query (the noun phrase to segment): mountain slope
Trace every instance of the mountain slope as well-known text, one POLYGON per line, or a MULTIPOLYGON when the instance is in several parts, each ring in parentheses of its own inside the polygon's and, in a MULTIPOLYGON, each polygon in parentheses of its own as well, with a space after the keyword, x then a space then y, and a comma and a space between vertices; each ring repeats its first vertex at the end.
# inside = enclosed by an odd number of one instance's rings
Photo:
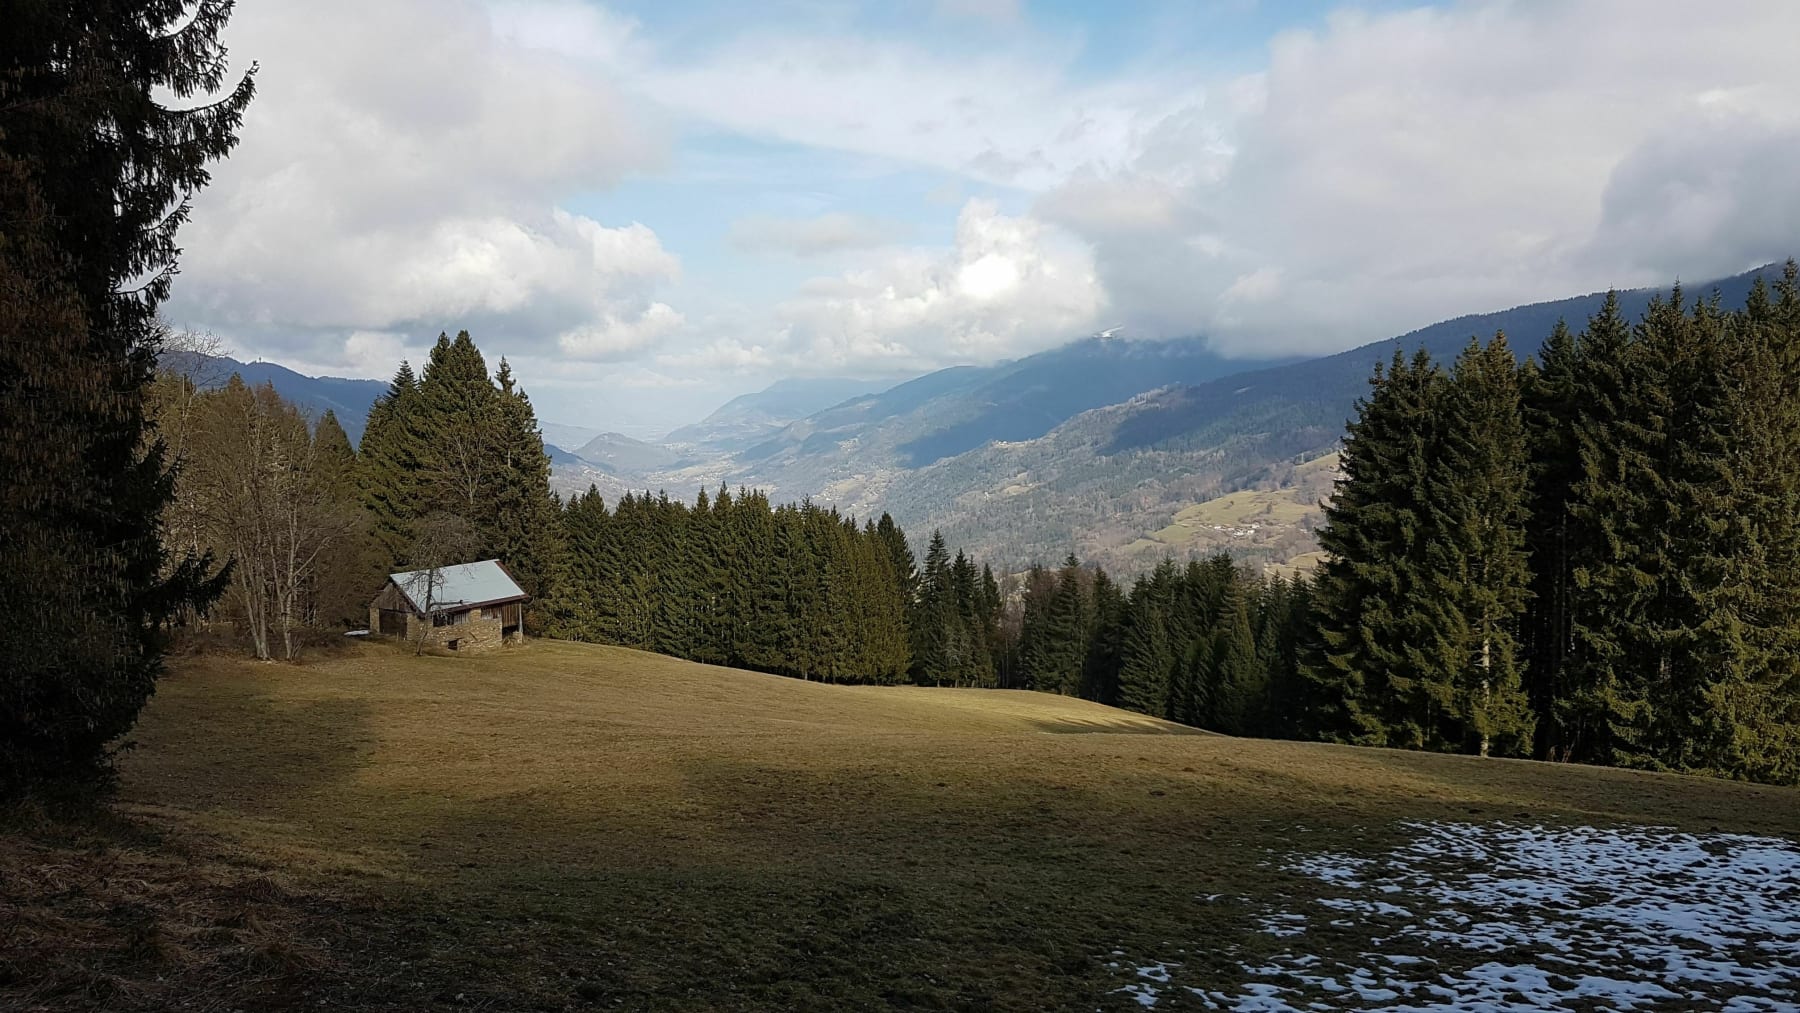
POLYGON ((639 474, 652 472, 674 466, 682 459, 682 455, 669 447, 639 440, 615 432, 604 432, 573 450, 575 456, 606 471, 618 474, 639 474))
MULTIPOLYGON (((1604 302, 1604 292, 1449 320, 1391 339, 1322 358, 1168 387, 1076 416, 1037 440, 988 445, 887 480, 865 509, 886 508, 911 531, 943 530, 947 538, 1009 567, 1059 558, 1069 550, 1131 571, 1154 562, 1160 551, 1145 552, 1140 537, 1167 527, 1181 508, 1242 489, 1280 489, 1297 463, 1333 450, 1377 362, 1422 347, 1447 364, 1474 334, 1485 338, 1502 329, 1521 356, 1535 352, 1560 318, 1577 327, 1604 302)), ((1755 277, 1774 278, 1775 267, 1766 268, 1688 288, 1689 294, 1718 294, 1727 306, 1741 303, 1755 277)), ((1635 319, 1662 289, 1621 292, 1623 311, 1635 319)))
POLYGON ((990 367, 958 367, 930 374, 876 395, 854 399, 784 427, 777 435, 738 454, 730 481, 773 489, 782 496, 816 495, 860 512, 874 509, 895 478, 998 442, 1038 439, 1081 412, 1117 402, 1143 391, 1169 384, 1202 382, 1246 368, 1246 362, 1222 358, 1195 340, 1156 342, 1092 338, 1026 358, 990 367))
POLYGON ((662 441, 671 444, 691 444, 710 449, 726 451, 741 450, 792 422, 879 388, 881 384, 852 378, 793 378, 779 381, 763 390, 735 397, 700 422, 674 430, 662 441))
POLYGON ((164 366, 184 372, 198 387, 209 389, 223 386, 233 374, 239 375, 247 385, 255 386, 269 382, 284 399, 316 417, 331 409, 354 446, 360 441, 370 405, 389 388, 385 381, 331 377, 312 377, 272 362, 258 361, 246 363, 227 356, 207 356, 194 353, 170 353, 163 357, 164 366))

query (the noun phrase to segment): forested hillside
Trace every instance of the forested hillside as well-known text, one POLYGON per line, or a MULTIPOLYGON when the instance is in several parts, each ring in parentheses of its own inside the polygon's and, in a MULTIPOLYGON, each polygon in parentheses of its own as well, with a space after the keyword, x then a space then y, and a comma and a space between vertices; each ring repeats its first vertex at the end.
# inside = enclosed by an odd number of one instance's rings
MULTIPOLYGON (((1007 566, 1057 557, 1069 549, 1135 573, 1152 564, 1129 547, 1145 533, 1163 529, 1185 507, 1241 489, 1275 489, 1294 464, 1333 450, 1373 367, 1397 349, 1423 349, 1440 361, 1453 358, 1472 335, 1506 331, 1521 359, 1535 352, 1561 320, 1579 321, 1598 311, 1608 297, 1601 293, 1450 320, 1392 339, 1318 359, 1230 374, 1202 383, 1163 381, 1174 385, 1076 416, 1036 440, 983 446, 887 481, 873 501, 915 529, 939 528, 959 544, 1007 566)), ((1716 292, 1727 306, 1741 305, 1757 279, 1772 281, 1781 273, 1773 266, 1693 287, 1705 296, 1716 292)), ((1633 320, 1668 290, 1618 292, 1620 313, 1633 320)))
POLYGON ((360 441, 369 409, 386 389, 386 384, 378 380, 309 376, 275 363, 263 361, 243 362, 226 355, 174 350, 159 355, 159 368, 181 374, 203 390, 221 387, 234 375, 249 387, 272 386, 282 399, 315 418, 329 411, 338 419, 352 443, 360 441))
MULTIPOLYGON (((1455 319, 1325 358, 1273 365, 1217 358, 1197 339, 1165 343, 1095 338, 998 366, 948 368, 877 393, 852 398, 781 426, 771 437, 726 445, 715 440, 677 449, 599 447, 586 465, 570 461, 554 470, 554 486, 569 495, 596 484, 613 498, 634 486, 690 491, 724 484, 762 489, 781 499, 810 498, 860 516, 889 512, 912 530, 943 530, 948 539, 1014 573, 1035 560, 1057 559, 1069 550, 1130 575, 1146 572, 1161 556, 1144 545, 1185 510, 1239 491, 1276 493, 1297 488, 1294 469, 1335 449, 1370 369, 1397 348, 1424 348, 1438 359, 1452 358, 1471 334, 1506 330, 1521 358, 1535 350, 1561 319, 1582 320, 1603 304, 1599 293, 1455 319)), ((1223 546, 1258 562, 1282 563, 1312 548, 1283 538, 1281 546, 1234 543, 1174 546, 1179 559, 1223 546)), ((1741 303, 1756 278, 1774 279, 1773 267, 1698 285, 1731 305, 1741 303)), ((1657 290, 1619 292, 1621 310, 1629 317, 1645 311, 1657 290)), ((729 406, 714 415, 728 422, 738 409, 729 406)))

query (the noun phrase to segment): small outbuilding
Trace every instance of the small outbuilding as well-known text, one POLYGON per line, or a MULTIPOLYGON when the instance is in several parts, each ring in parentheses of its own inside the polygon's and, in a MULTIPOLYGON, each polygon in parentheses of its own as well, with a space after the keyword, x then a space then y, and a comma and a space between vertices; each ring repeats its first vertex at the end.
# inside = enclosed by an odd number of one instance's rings
POLYGON ((523 606, 529 599, 500 561, 490 560, 391 574, 386 584, 369 606, 369 632, 424 643, 455 651, 480 651, 523 640, 523 606))

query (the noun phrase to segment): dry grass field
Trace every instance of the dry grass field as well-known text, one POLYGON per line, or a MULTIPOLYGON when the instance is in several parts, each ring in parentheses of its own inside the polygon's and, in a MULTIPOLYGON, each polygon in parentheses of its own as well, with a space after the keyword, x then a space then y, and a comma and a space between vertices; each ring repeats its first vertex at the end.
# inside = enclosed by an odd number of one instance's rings
MULTIPOLYGON (((1076 700, 1017 692, 825 686, 587 645, 538 642, 485 657, 419 657, 376 643, 297 667, 203 657, 177 663, 144 716, 110 819, 17 815, 0 848, 0 1009, 927 1009, 1288 1008, 1386 1008, 1380 980, 1319 983, 1317 960, 1352 962, 1400 927, 1385 911, 1425 888, 1393 859, 1426 838, 1466 842, 1492 828, 1577 851, 1603 831, 1613 856, 1642 824, 1710 855, 1720 847, 1774 856, 1734 870, 1759 897, 1758 869, 1799 891, 1780 855, 1800 834, 1800 792, 1692 778, 1220 737, 1076 700)), ((1774 921, 1730 945, 1761 988, 1782 987, 1788 930, 1774 921)), ((1704 981, 1638 1008, 1700 1008, 1744 985, 1704 981)), ((1492 953, 1445 957, 1442 939, 1417 945, 1447 975, 1486 974, 1492 953)), ((1476 842, 1455 873, 1500 863, 1519 846, 1476 842)), ((1426 848, 1440 878, 1459 845, 1426 848)), ((1534 996, 1502 976, 1496 995, 1534 996)), ((1517 965, 1527 941, 1501 942, 1517 965)), ((1440 901, 1453 920, 1464 901, 1440 901)))

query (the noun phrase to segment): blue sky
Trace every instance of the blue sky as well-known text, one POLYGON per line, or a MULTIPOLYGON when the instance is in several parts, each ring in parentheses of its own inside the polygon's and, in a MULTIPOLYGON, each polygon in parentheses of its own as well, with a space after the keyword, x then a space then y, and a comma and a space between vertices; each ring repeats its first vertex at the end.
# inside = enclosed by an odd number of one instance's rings
POLYGON ((216 334, 227 348, 322 374, 386 376, 443 330, 469 329, 494 360, 507 355, 548 420, 649 435, 692 420, 732 396, 793 374, 897 378, 949 365, 1020 357, 1114 325, 1138 337, 1202 340, 1237 356, 1331 352, 1455 315, 1600 288, 1715 276, 1788 254, 1800 227, 1800 185, 1782 168, 1800 154, 1800 77, 1787 42, 1800 35, 1800 4, 1745 1, 1698 21, 1676 0, 1073 3, 1068 0, 781 1, 753 5, 548 0, 323 0, 240 6, 227 37, 235 59, 264 68, 240 147, 197 203, 170 322, 216 334))

